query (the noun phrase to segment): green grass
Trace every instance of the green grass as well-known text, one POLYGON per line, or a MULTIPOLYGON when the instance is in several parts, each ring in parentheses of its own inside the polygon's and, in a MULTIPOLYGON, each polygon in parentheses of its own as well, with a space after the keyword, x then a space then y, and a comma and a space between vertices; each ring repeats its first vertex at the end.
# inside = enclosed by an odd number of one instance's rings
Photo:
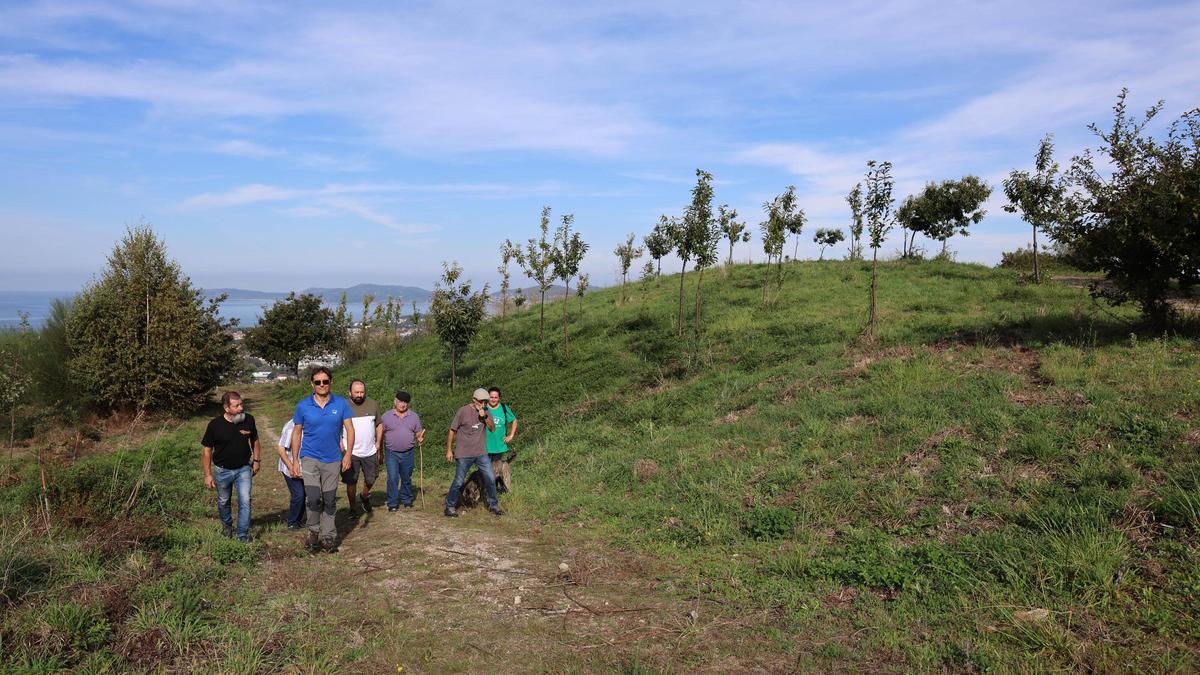
MULTIPOLYGON (((1132 310, 1099 307, 1078 287, 1024 284, 1013 272, 938 261, 881 264, 877 338, 863 340, 869 268, 857 263, 830 261, 789 265, 783 292, 769 308, 761 305, 762 267, 706 272, 702 331, 675 337, 677 276, 634 285, 624 306, 613 288, 570 299, 570 357, 562 345, 561 302, 547 305, 546 340, 539 340, 537 309, 486 324, 460 363, 458 389, 450 390, 448 359, 427 336, 336 372, 338 384, 358 376, 382 403, 397 388, 408 389, 428 431, 427 484, 450 484, 451 469, 439 459, 449 419, 476 386, 498 385, 521 420, 514 490, 503 498, 511 520, 670 562, 675 575, 661 580, 662 589, 689 588, 728 607, 769 613, 762 630, 803 669, 933 670, 1188 669, 1196 663, 1200 606, 1200 460, 1200 348, 1189 338, 1136 335, 1132 310), (1021 611, 1049 609, 1045 621, 1022 621, 1021 611)), ((60 519, 54 540, 35 533, 36 480, 19 481, 0 494, 3 616, 0 671, 186 669, 220 664, 228 672, 264 672, 293 665, 306 673, 351 665, 378 645, 341 649, 346 630, 318 631, 297 618, 271 623, 287 607, 321 608, 321 596, 300 588, 281 596, 241 581, 268 552, 220 540, 207 517, 195 460, 198 421, 55 472, 50 498, 60 519), (83 534, 114 522, 150 455, 152 470, 128 515, 150 533, 128 547, 101 547, 83 534), (80 592, 97 586, 131 588, 127 593, 80 592)), ((297 384, 279 386, 263 405, 286 409, 307 391, 297 384)), ((688 274, 686 316, 692 317, 696 277, 688 274)), ((635 658, 622 666, 631 673, 656 668, 635 658)))

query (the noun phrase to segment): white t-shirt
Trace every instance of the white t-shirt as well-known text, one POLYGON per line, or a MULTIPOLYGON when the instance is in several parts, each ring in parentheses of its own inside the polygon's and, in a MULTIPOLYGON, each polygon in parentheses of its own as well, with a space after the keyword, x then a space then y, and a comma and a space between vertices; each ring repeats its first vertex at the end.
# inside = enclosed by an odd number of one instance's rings
MULTIPOLYGON (((352 456, 363 457, 370 457, 376 455, 376 428, 379 423, 379 407, 374 400, 367 398, 361 406, 348 399, 352 416, 351 420, 355 434, 355 441, 351 450, 352 456)), ((345 448, 346 435, 343 431, 342 444, 345 448)))
MULTIPOLYGON (((292 436, 295 425, 294 421, 290 420, 284 425, 277 446, 285 449, 289 458, 295 461, 295 455, 290 449, 292 436)), ((278 462, 278 471, 282 473, 287 477, 291 477, 287 466, 281 457, 278 462)))

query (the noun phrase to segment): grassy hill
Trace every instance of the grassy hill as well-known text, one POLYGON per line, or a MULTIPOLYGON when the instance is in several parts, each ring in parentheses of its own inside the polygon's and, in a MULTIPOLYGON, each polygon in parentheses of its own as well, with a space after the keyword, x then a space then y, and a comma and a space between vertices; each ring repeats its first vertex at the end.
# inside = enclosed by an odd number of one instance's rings
MULTIPOLYGON (((374 393, 408 388, 429 428, 443 427, 474 386, 499 385, 522 420, 515 492, 503 501, 513 517, 575 526, 618 549, 645 552, 677 561, 690 577, 686 585, 714 601, 770 610, 781 650, 812 650, 811 659, 925 668, 1012 666, 1170 669, 1195 664, 1200 574, 1195 536, 1200 510, 1196 453, 1200 440, 1200 351, 1187 339, 1140 339, 1132 333, 1133 314, 1096 305, 1081 288, 1024 285, 1010 272, 954 263, 886 264, 881 269, 878 339, 862 341, 868 278, 866 265, 835 261, 790 265, 782 294, 771 308, 761 306, 761 266, 706 273, 701 333, 674 336, 678 275, 631 287, 629 302, 618 306, 618 288, 571 301, 570 357, 563 356, 560 302, 548 309, 545 343, 539 342, 536 309, 486 327, 463 360, 460 390, 448 391, 448 364, 431 340, 353 366, 338 378, 362 377, 374 393)), ((686 315, 691 319, 696 277, 688 274, 686 315)))
MULTIPOLYGON (((1138 336, 1130 312, 1097 305, 1078 286, 1022 284, 1012 272, 941 262, 881 264, 877 337, 863 341, 869 269, 864 264, 832 261, 791 264, 778 301, 763 307, 761 265, 704 273, 702 331, 691 330, 696 274, 686 275, 688 328, 675 337, 679 275, 629 286, 625 304, 617 287, 570 299, 570 356, 564 354, 560 302, 548 306, 544 341, 539 339, 537 306, 503 321, 489 320, 460 364, 460 387, 449 390, 449 362, 432 338, 423 338, 334 373, 338 392, 357 376, 382 403, 404 387, 429 430, 425 461, 431 509, 452 475, 442 456, 448 420, 476 386, 498 385, 521 420, 514 490, 502 498, 507 517, 480 525, 589 544, 610 558, 615 579, 642 577, 654 592, 718 614, 731 635, 754 635, 744 649, 767 649, 795 668, 857 670, 1010 669, 1189 670, 1197 663, 1200 605, 1200 347, 1186 338, 1138 336)), ((258 525, 265 543, 246 548, 218 538, 197 477, 199 420, 142 437, 51 474, 56 527, 47 533, 39 522, 37 472, 30 466, 0 496, 4 670, 47 671, 62 667, 120 670, 157 663, 251 672, 299 663, 300 673, 345 666, 385 649, 398 629, 419 637, 425 654, 437 652, 438 633, 380 616, 366 646, 337 651, 353 625, 364 631, 356 596, 347 596, 347 627, 303 620, 279 625, 277 606, 328 606, 339 587, 256 588, 260 567, 275 563, 326 579, 336 558, 305 558, 274 522, 258 525), (144 472, 140 499, 128 497, 144 472), (280 630, 308 641, 276 640, 280 630)), ((288 385, 257 391, 249 409, 278 423, 305 389, 288 385)), ((586 669, 680 667, 688 657, 624 661, 589 651, 586 669)), ((572 662, 570 650, 526 663, 556 670, 572 662)), ((483 667, 440 654, 425 663, 483 667)), ((520 632, 507 643, 520 652, 520 632)))

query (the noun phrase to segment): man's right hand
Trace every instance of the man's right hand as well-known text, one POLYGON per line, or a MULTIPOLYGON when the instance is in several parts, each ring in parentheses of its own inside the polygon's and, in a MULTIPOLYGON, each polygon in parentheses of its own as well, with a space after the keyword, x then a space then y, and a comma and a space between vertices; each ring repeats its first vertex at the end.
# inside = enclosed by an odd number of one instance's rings
POLYGON ((206 489, 215 489, 215 482, 211 474, 206 474, 204 478, 204 484, 206 489))
POLYGON ((446 454, 446 458, 447 462, 452 463, 454 462, 454 458, 453 453, 451 450, 447 450, 446 454))
POLYGON ((302 472, 300 467, 297 463, 292 463, 289 467, 290 474, 292 478, 302 478, 302 472))

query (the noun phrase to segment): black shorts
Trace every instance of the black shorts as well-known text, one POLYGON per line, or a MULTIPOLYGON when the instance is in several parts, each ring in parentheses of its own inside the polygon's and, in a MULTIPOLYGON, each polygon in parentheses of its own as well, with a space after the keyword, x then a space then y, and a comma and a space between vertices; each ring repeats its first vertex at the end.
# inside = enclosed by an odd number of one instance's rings
POLYGON ((366 457, 352 456, 350 468, 342 473, 342 480, 344 484, 352 485, 357 483, 360 470, 366 484, 371 485, 375 483, 378 476, 379 470, 378 454, 366 457))

